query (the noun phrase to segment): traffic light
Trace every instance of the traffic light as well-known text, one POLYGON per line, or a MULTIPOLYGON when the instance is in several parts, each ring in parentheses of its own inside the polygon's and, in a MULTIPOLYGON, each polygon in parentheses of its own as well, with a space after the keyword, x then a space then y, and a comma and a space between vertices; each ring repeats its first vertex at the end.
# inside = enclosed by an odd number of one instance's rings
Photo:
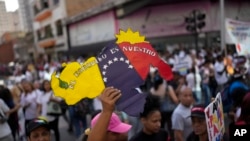
POLYGON ((198 10, 194 10, 194 12, 193 10, 189 17, 185 17, 186 29, 188 31, 193 33, 197 33, 198 31, 199 30, 200 30, 206 26, 205 20, 206 16, 206 14, 198 10))
POLYGON ((195 30, 195 18, 193 17, 186 17, 185 20, 186 24, 187 22, 186 30, 190 32, 195 32, 196 28, 195 30))
POLYGON ((197 22, 197 27, 200 29, 204 28, 206 24, 205 25, 205 21, 206 15, 203 13, 198 13, 197 17, 198 23, 197 22))

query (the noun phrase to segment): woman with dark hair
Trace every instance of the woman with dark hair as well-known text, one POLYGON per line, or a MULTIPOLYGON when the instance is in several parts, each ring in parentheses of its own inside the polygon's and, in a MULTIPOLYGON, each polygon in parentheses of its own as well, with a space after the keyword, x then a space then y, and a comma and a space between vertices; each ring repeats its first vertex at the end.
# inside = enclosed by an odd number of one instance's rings
POLYGON ((141 131, 135 135, 129 140, 131 141, 164 141, 168 140, 168 134, 165 130, 161 129, 161 117, 160 106, 159 97, 157 96, 152 95, 148 95, 147 99, 146 97, 146 102, 144 107, 144 111, 142 112, 140 116, 143 127, 142 131, 141 131))
POLYGON ((52 92, 50 81, 46 80, 44 80, 42 84, 42 89, 43 93, 38 97, 37 102, 41 104, 41 110, 40 108, 41 113, 40 115, 47 118, 48 121, 51 129, 54 131, 55 135, 55 137, 56 141, 60 141, 59 124, 59 115, 49 115, 48 110, 48 105, 50 102, 54 102, 58 104, 59 106, 59 104, 62 99, 54 96, 53 91, 52 92))
POLYGON ((15 105, 13 100, 12 95, 9 89, 5 88, 4 87, 1 91, 0 89, 0 98, 3 100, 10 110, 8 112, 9 116, 8 119, 8 123, 11 129, 12 134, 14 141, 16 140, 16 136, 18 133, 18 127, 19 129, 18 120, 18 116, 17 112, 20 107, 20 104, 16 105, 15 105))
POLYGON ((171 117, 174 110, 177 106, 179 102, 175 90, 178 86, 173 86, 176 84, 172 84, 175 82, 168 82, 168 84, 158 75, 157 75, 154 80, 154 84, 152 89, 151 92, 154 95, 156 95, 160 97, 160 107, 162 119, 161 122, 161 128, 165 128, 166 130, 165 126, 167 125, 167 128, 169 135, 170 138, 173 138, 173 134, 171 117))

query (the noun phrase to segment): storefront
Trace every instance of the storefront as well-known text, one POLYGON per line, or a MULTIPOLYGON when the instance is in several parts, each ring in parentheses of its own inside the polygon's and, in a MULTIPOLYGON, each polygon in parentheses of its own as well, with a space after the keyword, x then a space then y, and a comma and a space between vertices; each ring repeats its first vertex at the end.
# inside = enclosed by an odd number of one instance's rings
MULTIPOLYGON (((126 30, 130 28, 134 31, 139 31, 142 35, 146 37, 146 40, 151 42, 156 49, 164 50, 173 46, 180 45, 190 48, 196 47, 194 34, 187 32, 185 18, 189 16, 193 10, 197 10, 205 14, 205 27, 199 30, 198 39, 198 47, 206 47, 219 46, 220 36, 220 7, 218 2, 204 1, 194 1, 192 2, 183 2, 158 5, 150 5, 150 4, 135 8, 133 7, 134 3, 130 3, 131 5, 130 9, 128 7, 114 7, 113 9, 88 18, 84 18, 75 22, 67 24, 69 49, 70 54, 78 55, 95 54, 99 52, 110 41, 115 40, 115 34, 118 33, 119 29, 126 30), (120 16, 122 10, 128 13, 122 16, 120 16)), ((250 11, 249 7, 250 5, 242 2, 227 2, 225 5, 225 17, 234 19, 239 18, 243 20, 250 20, 248 14, 250 11)))
POLYGON ((68 25, 68 35, 69 45, 70 49, 69 50, 71 54, 76 55, 80 55, 93 54, 98 52, 105 46, 107 42, 115 39, 116 25, 116 23, 113 11, 107 11, 107 12, 82 20, 72 24, 68 25))

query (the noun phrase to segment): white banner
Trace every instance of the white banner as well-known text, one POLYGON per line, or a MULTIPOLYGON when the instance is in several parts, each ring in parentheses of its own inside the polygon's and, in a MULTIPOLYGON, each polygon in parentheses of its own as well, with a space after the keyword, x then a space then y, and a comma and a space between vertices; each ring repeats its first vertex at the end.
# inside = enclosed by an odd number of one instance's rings
POLYGON ((205 109, 206 120, 208 135, 209 137, 209 141, 220 141, 223 137, 224 131, 225 133, 224 119, 222 103, 221 95, 219 92, 213 102, 210 103, 205 109))
POLYGON ((231 44, 235 44, 237 53, 240 55, 249 55, 250 53, 250 22, 246 22, 238 21, 230 19, 226 19, 225 23, 226 33, 226 43, 231 44))

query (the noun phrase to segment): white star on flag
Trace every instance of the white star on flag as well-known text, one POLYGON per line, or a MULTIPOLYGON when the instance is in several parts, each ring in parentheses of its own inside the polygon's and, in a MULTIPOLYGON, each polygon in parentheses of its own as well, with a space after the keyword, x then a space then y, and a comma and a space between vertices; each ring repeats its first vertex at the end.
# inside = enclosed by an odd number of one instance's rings
POLYGON ((124 58, 122 57, 121 56, 120 61, 124 61, 124 58))
POLYGON ((130 64, 128 68, 133 68, 132 64, 131 66, 130 64))
POLYGON ((107 78, 105 76, 103 79, 104 82, 107 82, 107 78))
POLYGON ((115 57, 113 60, 114 60, 114 62, 118 61, 118 58, 115 57))
POLYGON ((104 71, 101 73, 104 75, 107 73, 104 71))
POLYGON ((105 65, 104 64, 103 69, 105 69, 109 66, 105 65))
POLYGON ((129 60, 124 61, 128 64, 129 64, 129 60))
POLYGON ((108 65, 109 63, 109 65, 113 63, 112 60, 109 60, 108 65))

